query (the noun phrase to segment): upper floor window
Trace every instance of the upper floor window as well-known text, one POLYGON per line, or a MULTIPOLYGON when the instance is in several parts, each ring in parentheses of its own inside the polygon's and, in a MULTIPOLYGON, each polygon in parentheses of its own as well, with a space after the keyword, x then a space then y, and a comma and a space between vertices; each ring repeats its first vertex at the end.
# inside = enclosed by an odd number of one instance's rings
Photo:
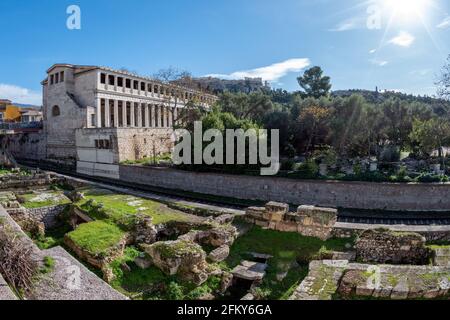
POLYGON ((126 79, 126 88, 130 89, 131 87, 131 79, 126 79))
POLYGON ((65 78, 65 76, 64 71, 61 71, 60 74, 60 82, 64 82, 65 78))
POLYGON ((100 79, 101 84, 106 84, 106 74, 102 73, 101 72, 100 79))
POLYGON ((60 116, 60 110, 59 106, 55 105, 54 107, 53 105, 52 112, 52 116, 55 117, 60 116))
POLYGON ((135 80, 134 82, 133 80, 133 88, 134 90, 138 90, 139 86, 139 82, 135 80))
POLYGON ((53 85, 54 83, 54 75, 50 75, 50 85, 53 85))
POLYGON ((152 91, 152 84, 148 84, 147 86, 147 90, 150 94, 152 91))
POLYGON ((141 82, 141 91, 145 91, 146 89, 146 84, 143 82, 141 82))
POLYGON ((59 73, 56 73, 55 76, 55 82, 56 84, 59 83, 59 73))
POLYGON ((118 77, 117 79, 117 83, 118 87, 123 87, 123 77, 118 77))
POLYGON ((112 86, 116 85, 115 84, 115 76, 113 75, 109 75, 108 78, 108 84, 112 86))

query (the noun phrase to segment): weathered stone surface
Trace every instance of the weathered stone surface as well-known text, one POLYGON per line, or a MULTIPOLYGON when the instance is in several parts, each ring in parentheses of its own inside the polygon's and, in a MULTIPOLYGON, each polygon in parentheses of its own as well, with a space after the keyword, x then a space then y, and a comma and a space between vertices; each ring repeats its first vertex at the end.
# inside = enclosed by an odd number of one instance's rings
POLYGON ((433 264, 437 266, 446 266, 450 267, 450 247, 439 247, 441 248, 436 247, 438 248, 433 248, 433 264))
POLYGON ((367 230, 357 239, 356 248, 357 260, 366 263, 379 263, 402 264, 411 264, 416 265, 427 264, 431 256, 431 250, 425 246, 425 238, 418 234, 412 233, 398 233, 386 230, 367 230))
POLYGON ((226 260, 230 253, 230 247, 227 245, 223 245, 218 248, 210 252, 208 256, 208 260, 214 263, 219 262, 226 260))
POLYGON ((309 274, 294 292, 290 299, 291 300, 331 300, 333 295, 337 291, 339 282, 344 272, 348 266, 348 261, 329 261, 325 260, 323 261, 311 261, 309 268, 309 274))
POLYGON ((90 271, 85 266, 79 262, 69 254, 62 247, 56 247, 42 252, 42 256, 52 257, 55 261, 55 265, 52 271, 48 274, 44 276, 37 282, 35 287, 29 298, 31 300, 128 300, 125 296, 115 290, 105 282, 90 271))
POLYGON ((137 266, 142 269, 148 269, 151 265, 152 264, 150 260, 151 259, 149 259, 145 257, 136 257, 134 261, 137 266))
POLYGON ((285 204, 273 202, 269 202, 265 208, 252 207, 248 208, 244 217, 247 222, 255 224, 262 227, 283 232, 296 232, 306 236, 316 237, 324 240, 330 238, 332 234, 334 225, 337 221, 337 210, 330 208, 320 208, 312 206, 300 206, 297 213, 292 213, 288 212, 289 206, 285 204))
POLYGON ((238 278, 251 281, 259 281, 263 279, 266 273, 265 271, 268 267, 267 264, 260 263, 248 261, 242 261, 241 264, 236 267, 232 270, 232 273, 235 278, 238 278))
POLYGON ((151 244, 157 241, 158 231, 152 221, 152 217, 145 215, 137 215, 133 233, 134 242, 138 244, 151 244))
POLYGON ((232 273, 224 272, 221 279, 220 288, 220 293, 223 294, 228 291, 228 289, 232 286, 234 277, 232 273))
POLYGON ((178 240, 176 241, 158 242, 152 245, 143 245, 144 250, 149 256, 153 264, 159 268, 168 275, 178 275, 183 279, 187 281, 191 281, 199 285, 205 282, 208 278, 206 258, 206 254, 200 246, 192 241, 184 240, 178 240))
MULTIPOLYGON (((416 266, 382 265, 373 265, 353 263, 340 266, 338 265, 332 266, 329 261, 316 261, 311 263, 309 275, 297 290, 293 297, 295 299, 304 299, 319 298, 315 290, 310 288, 319 288, 318 282, 324 283, 324 275, 329 275, 325 279, 331 279, 332 272, 330 268, 334 269, 335 275, 342 274, 336 278, 339 286, 336 286, 337 292, 344 297, 371 297, 391 299, 431 299, 448 295, 450 284, 450 268, 446 267, 416 266)), ((327 297, 319 297, 322 299, 327 297)), ((330 280, 326 283, 331 283, 330 280)))
POLYGON ((17 300, 17 298, 6 282, 0 274, 0 301, 9 300, 17 300))

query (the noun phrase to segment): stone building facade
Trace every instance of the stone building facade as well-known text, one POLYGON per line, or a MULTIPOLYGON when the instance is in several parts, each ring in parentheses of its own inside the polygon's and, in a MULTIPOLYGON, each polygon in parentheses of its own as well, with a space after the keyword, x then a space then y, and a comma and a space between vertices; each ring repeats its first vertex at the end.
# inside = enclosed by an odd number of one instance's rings
POLYGON ((136 160, 172 151, 174 141, 174 124, 180 121, 181 110, 190 102, 199 107, 208 109, 218 97, 172 84, 168 84, 126 72, 103 67, 65 64, 55 64, 48 70, 46 79, 42 81, 43 91, 43 129, 38 138, 16 137, 12 147, 14 154, 29 159, 34 157, 27 156, 29 150, 34 149, 33 154, 39 155, 36 160, 45 160, 56 164, 76 168, 79 173, 115 178, 119 178, 119 163, 126 160, 136 160), (38 145, 41 150, 34 150, 38 145), (33 141, 29 146, 27 141, 33 141))

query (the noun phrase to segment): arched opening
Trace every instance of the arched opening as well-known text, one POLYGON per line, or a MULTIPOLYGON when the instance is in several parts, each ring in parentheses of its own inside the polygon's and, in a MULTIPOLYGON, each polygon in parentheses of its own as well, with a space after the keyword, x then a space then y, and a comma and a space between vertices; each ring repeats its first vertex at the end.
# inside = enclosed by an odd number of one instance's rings
POLYGON ((52 112, 52 116, 55 117, 60 116, 60 110, 59 106, 55 105, 54 107, 53 105, 52 112))

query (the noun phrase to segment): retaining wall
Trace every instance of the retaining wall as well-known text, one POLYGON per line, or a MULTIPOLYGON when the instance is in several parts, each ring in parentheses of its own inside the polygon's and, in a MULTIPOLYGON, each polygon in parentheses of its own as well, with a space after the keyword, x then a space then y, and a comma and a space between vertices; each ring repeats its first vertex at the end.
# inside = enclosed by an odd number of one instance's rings
POLYGON ((361 209, 367 209, 423 211, 450 211, 450 184, 413 184, 356 182, 300 180, 272 177, 260 177, 207 173, 197 173, 166 168, 120 165, 120 179, 126 182, 170 189, 187 191, 248 200, 275 201, 299 205, 306 204, 327 207, 337 207, 361 209))

